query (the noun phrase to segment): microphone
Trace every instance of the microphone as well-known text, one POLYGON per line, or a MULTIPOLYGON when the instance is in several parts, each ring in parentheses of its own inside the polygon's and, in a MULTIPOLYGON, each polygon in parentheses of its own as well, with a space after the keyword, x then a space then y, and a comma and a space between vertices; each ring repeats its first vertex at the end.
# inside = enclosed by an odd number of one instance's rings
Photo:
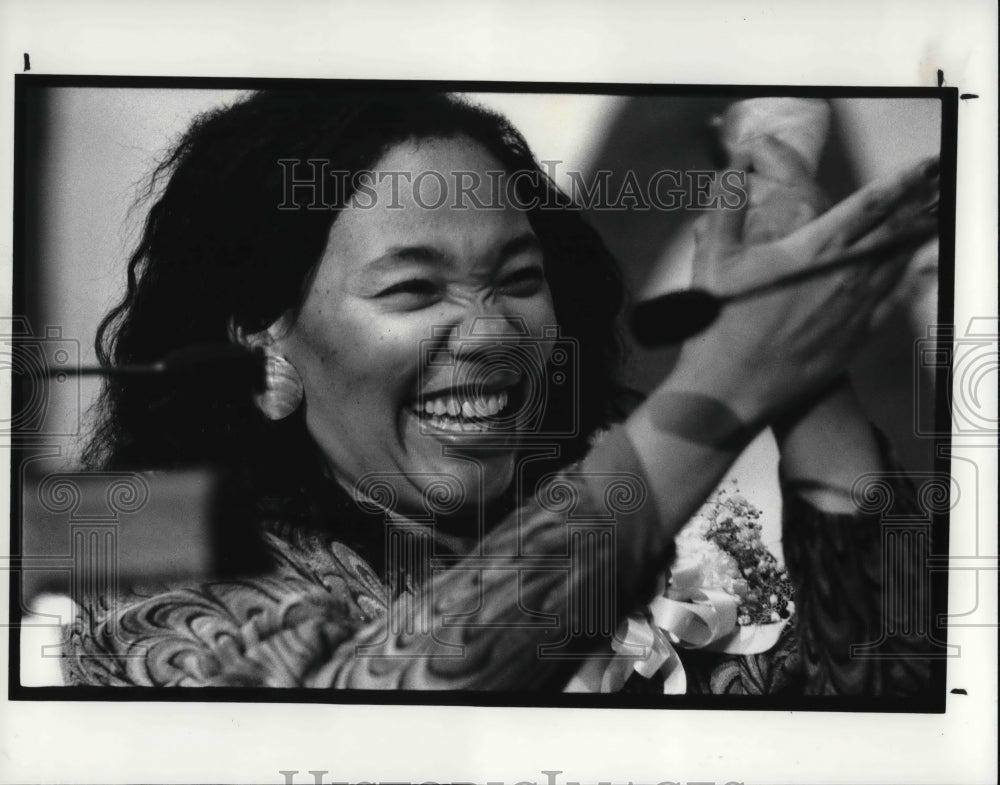
POLYGON ((193 345, 173 351, 156 363, 112 366, 93 365, 74 368, 46 368, 46 376, 50 377, 67 375, 84 376, 151 376, 184 377, 208 376, 239 385, 245 385, 255 392, 261 392, 265 388, 266 374, 265 353, 260 349, 251 349, 231 343, 193 345))
POLYGON ((849 252, 839 257, 811 268, 794 272, 763 283, 734 294, 724 295, 716 294, 703 289, 692 289, 669 292, 636 305, 630 317, 630 328, 637 342, 647 348, 677 344, 701 332, 712 324, 727 304, 749 299, 847 268, 863 264, 879 265, 897 259, 899 252, 917 247, 926 238, 912 235, 872 245, 868 248, 849 252))

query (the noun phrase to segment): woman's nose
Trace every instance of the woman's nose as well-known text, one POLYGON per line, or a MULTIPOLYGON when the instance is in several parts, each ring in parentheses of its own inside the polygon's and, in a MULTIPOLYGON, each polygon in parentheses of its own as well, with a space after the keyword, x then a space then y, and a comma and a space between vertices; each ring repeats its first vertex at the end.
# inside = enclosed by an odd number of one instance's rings
POLYGON ((477 342, 477 340, 492 342, 498 339, 515 340, 520 337, 529 335, 529 328, 524 318, 494 302, 480 301, 465 309, 461 317, 456 323, 452 331, 452 340, 477 342))
POLYGON ((530 336, 530 331, 526 321, 523 317, 504 308, 496 302, 480 301, 468 305, 452 324, 448 334, 448 348, 455 360, 465 363, 477 363, 490 360, 498 348, 498 343, 509 344, 519 344, 530 336))

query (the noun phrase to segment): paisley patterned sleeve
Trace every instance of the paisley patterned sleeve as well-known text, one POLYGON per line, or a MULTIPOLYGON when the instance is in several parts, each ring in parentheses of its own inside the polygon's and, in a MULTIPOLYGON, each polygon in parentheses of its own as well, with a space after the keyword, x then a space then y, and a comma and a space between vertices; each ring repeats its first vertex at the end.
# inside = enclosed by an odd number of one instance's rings
POLYGON ((680 651, 686 673, 689 694, 767 695, 772 694, 802 694, 802 675, 798 649, 798 637, 795 617, 783 629, 775 646, 766 652, 748 655, 729 655, 698 651, 680 651))
MULTIPOLYGON (((922 509, 907 474, 895 468, 870 477, 868 486, 855 486, 862 496, 873 490, 883 503, 867 504, 873 499, 855 498, 860 507, 858 515, 840 515, 818 512, 798 496, 786 494, 783 522, 783 547, 790 577, 794 585, 798 620, 798 654, 805 694, 906 696, 916 694, 929 685, 931 658, 929 576, 924 558, 930 551, 930 523, 927 511, 922 509)), ((878 434, 885 465, 896 467, 885 438, 878 434)))
POLYGON ((371 569, 348 549, 335 543, 303 550, 273 536, 265 535, 276 565, 272 574, 242 580, 138 589, 113 597, 96 598, 86 605, 70 628, 63 659, 64 677, 68 685, 121 686, 256 686, 297 687, 363 624, 384 612, 384 589, 371 569))

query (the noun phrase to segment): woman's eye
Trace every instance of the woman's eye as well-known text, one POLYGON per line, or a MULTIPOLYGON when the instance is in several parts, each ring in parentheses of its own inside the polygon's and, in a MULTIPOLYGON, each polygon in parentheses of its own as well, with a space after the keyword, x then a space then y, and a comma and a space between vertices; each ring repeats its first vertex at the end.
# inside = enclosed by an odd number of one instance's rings
POLYGON ((438 285, 430 279, 408 279, 396 283, 379 292, 377 297, 381 299, 390 298, 404 300, 415 305, 436 299, 440 293, 438 285))
POLYGON ((510 274, 503 279, 502 287, 505 292, 513 296, 531 296, 539 291, 544 282, 544 272, 540 266, 531 266, 522 268, 510 274))

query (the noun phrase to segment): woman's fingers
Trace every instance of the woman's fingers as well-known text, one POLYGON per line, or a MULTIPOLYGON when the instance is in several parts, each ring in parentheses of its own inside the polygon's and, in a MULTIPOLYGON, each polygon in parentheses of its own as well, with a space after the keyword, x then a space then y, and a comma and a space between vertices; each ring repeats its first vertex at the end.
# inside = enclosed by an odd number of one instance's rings
POLYGON ((870 321, 872 330, 876 331, 882 328, 896 309, 902 308, 916 334, 923 335, 937 317, 937 288, 938 245, 935 240, 926 243, 911 256, 905 266, 902 278, 893 288, 890 296, 885 297, 875 306, 870 321))
POLYGON ((788 238, 798 248, 810 256, 817 256, 826 252, 836 253, 846 248, 878 227, 900 209, 915 214, 918 208, 933 203, 937 194, 939 174, 939 158, 934 157, 893 176, 869 185, 842 201, 788 238))
POLYGON ((939 221, 938 195, 936 191, 923 202, 906 202, 895 211, 885 220, 863 236, 854 241, 848 249, 848 253, 878 252, 887 247, 898 247, 902 250, 914 250, 939 232, 939 221))
POLYGON ((894 296, 906 274, 911 256, 907 254, 899 254, 881 264, 867 276, 861 288, 861 293, 855 300, 854 315, 860 318, 859 325, 859 334, 862 339, 881 328, 898 303, 898 298, 894 296))
POLYGON ((874 309, 877 304, 886 300, 898 286, 904 276, 910 261, 916 248, 914 247, 910 252, 901 251, 888 260, 877 265, 871 272, 869 276, 868 287, 870 308, 874 309))
POLYGON ((893 225, 885 224, 877 228, 839 255, 840 260, 855 259, 858 266, 845 270, 843 274, 861 291, 867 295, 858 306, 862 308, 872 308, 888 298, 898 286, 916 253, 938 230, 937 214, 933 214, 919 215, 893 225))
POLYGON ((867 335, 880 328, 897 301, 895 295, 905 277, 916 249, 915 245, 909 249, 899 249, 893 252, 886 252, 866 263, 844 270, 838 275, 840 293, 849 297, 849 308, 848 317, 856 323, 859 330, 859 336, 867 335))

